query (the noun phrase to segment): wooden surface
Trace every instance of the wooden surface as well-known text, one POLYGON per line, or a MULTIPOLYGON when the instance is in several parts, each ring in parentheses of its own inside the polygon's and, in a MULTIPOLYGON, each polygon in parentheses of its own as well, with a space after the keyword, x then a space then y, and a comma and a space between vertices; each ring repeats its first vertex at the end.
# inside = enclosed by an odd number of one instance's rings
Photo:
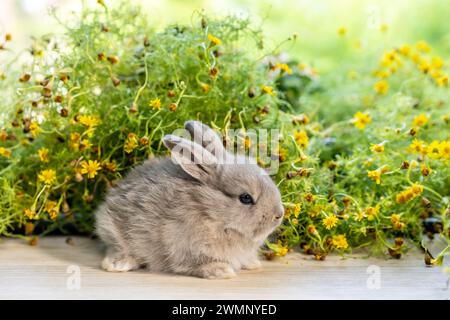
POLYGON ((389 260, 355 257, 328 256, 326 261, 321 262, 312 260, 310 256, 292 252, 287 257, 270 261, 263 261, 263 270, 241 272, 236 278, 228 280, 207 280, 182 276, 149 273, 142 270, 125 273, 109 273, 101 270, 99 266, 102 256, 102 248, 98 241, 74 236, 72 244, 66 244, 66 237, 48 237, 40 240, 38 246, 30 246, 21 239, 0 239, 0 299, 127 299, 406 299, 450 299, 449 275, 437 267, 430 268, 424 266, 423 255, 417 252, 408 254, 401 260, 389 260), (371 274, 366 273, 369 265, 380 271, 380 287, 368 286, 367 282, 371 274), (81 282, 74 281, 79 271, 81 282))

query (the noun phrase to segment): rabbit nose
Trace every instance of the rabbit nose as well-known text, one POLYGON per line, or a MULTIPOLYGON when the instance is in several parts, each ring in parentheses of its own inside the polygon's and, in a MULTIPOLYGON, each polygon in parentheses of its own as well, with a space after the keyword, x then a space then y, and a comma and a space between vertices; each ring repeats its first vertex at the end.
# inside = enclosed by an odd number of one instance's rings
POLYGON ((280 207, 276 208, 275 213, 275 218, 279 220, 280 219, 284 216, 284 209, 281 205, 280 207))

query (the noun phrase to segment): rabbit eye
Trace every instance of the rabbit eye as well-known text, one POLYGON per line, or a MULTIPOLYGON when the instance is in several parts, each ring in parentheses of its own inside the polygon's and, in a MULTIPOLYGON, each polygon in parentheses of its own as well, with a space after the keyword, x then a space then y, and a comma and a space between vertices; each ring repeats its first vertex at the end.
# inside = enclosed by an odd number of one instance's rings
POLYGON ((250 204, 254 204, 253 198, 248 193, 244 193, 240 195, 239 198, 241 202, 241 203, 249 205, 250 204))

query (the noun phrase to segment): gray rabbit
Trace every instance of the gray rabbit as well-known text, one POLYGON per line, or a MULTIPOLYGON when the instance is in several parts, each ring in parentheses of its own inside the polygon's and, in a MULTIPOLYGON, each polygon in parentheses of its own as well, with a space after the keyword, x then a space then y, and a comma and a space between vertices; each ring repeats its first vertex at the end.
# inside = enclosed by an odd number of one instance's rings
POLYGON ((231 278, 239 269, 255 269, 261 266, 256 252, 266 237, 281 223, 284 213, 279 191, 269 176, 253 162, 241 164, 238 156, 226 151, 219 136, 209 127, 197 121, 187 121, 185 127, 194 141, 168 134, 162 139, 165 146, 171 150, 171 157, 148 160, 135 168, 114 188, 110 189, 105 200, 96 213, 96 232, 107 246, 107 252, 101 267, 108 271, 124 272, 146 266, 149 270, 159 272, 170 272, 207 278, 231 278))

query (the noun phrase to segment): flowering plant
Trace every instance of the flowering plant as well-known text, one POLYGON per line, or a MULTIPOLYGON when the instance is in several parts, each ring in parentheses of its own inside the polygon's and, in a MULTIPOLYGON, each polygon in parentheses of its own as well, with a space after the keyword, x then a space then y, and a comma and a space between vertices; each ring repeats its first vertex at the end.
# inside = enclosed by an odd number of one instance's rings
MULTIPOLYGON (((387 50, 373 69, 351 70, 345 78, 342 72, 320 76, 314 68, 294 60, 284 62, 277 53, 265 48, 262 32, 252 27, 250 21, 231 17, 212 20, 200 13, 192 26, 173 25, 156 32, 137 7, 125 4, 118 8, 107 8, 103 3, 99 7, 85 9, 63 36, 38 38, 29 51, 29 61, 18 76, 11 70, 3 70, 1 84, 4 94, 0 106, 4 114, 0 122, 0 234, 35 239, 34 235, 42 235, 56 231, 89 233, 93 231, 93 212, 107 188, 112 187, 131 167, 147 158, 167 154, 160 137, 181 127, 187 119, 199 119, 224 134, 230 128, 276 128, 281 130, 280 148, 272 151, 281 163, 276 178, 286 208, 284 224, 268 244, 267 257, 286 254, 290 248, 299 247, 320 261, 332 250, 345 252, 366 246, 398 258, 406 248, 404 238, 420 244, 423 234, 440 237, 449 243, 450 160, 448 67, 442 58, 432 55, 430 46, 424 41, 387 50)), ((13 39, 7 34, 2 49, 13 39)), ((347 31, 341 28, 337 33, 343 38, 347 31)), ((444 253, 429 261, 439 262, 444 253)), ((268 165, 259 159, 260 166, 268 165)))

